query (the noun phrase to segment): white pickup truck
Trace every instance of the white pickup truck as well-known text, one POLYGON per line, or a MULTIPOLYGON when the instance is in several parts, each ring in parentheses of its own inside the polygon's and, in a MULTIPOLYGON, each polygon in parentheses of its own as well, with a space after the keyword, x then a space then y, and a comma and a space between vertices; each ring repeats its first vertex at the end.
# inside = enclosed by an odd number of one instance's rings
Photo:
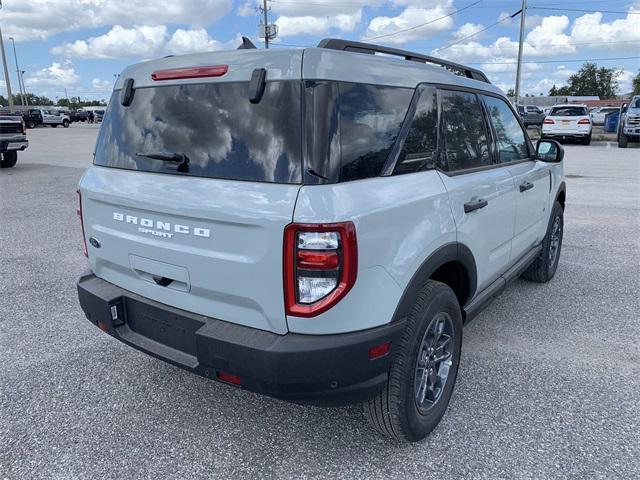
POLYGON ((25 121, 28 128, 34 128, 39 125, 47 125, 54 128, 60 125, 67 129, 71 122, 69 115, 65 113, 51 109, 30 109, 24 116, 25 121))
POLYGON ((18 115, 6 114, 0 114, 0 168, 10 168, 16 165, 17 159, 17 152, 25 150, 28 146, 28 141, 26 137, 26 126, 22 117, 18 115))

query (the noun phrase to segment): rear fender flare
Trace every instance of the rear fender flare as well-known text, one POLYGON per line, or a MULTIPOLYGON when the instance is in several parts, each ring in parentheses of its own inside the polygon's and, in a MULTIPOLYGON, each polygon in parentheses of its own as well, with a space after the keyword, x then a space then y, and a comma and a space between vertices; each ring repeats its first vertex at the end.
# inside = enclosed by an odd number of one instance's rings
POLYGON ((435 251, 425 260, 414 274, 404 290, 404 291, 392 318, 392 322, 400 321, 407 316, 412 306, 419 291, 429 278, 443 265, 450 262, 457 262, 462 265, 466 275, 468 283, 468 294, 464 301, 465 305, 475 295, 477 286, 477 273, 475 261, 472 253, 468 247, 460 243, 454 242, 443 245, 435 251))

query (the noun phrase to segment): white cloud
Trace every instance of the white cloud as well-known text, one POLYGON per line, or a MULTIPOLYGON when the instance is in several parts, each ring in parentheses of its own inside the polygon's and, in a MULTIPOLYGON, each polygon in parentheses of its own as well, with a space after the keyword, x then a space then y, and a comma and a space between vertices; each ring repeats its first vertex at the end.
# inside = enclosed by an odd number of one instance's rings
POLYGON ((525 21, 525 28, 530 29, 537 27, 542 24, 542 19, 543 21, 544 17, 539 15, 527 15, 525 21))
POLYGON ((237 9, 237 14, 242 17, 250 16, 256 14, 257 9, 257 5, 256 1, 250 0, 240 5, 237 9))
POLYGON ((631 92, 633 88, 632 82, 638 72, 636 69, 636 72, 623 69, 618 78, 619 93, 624 94, 631 92))
POLYGON ((284 16, 280 16, 275 22, 279 29, 278 36, 281 37, 293 36, 302 34, 313 35, 319 35, 325 33, 333 27, 343 32, 352 31, 361 20, 361 10, 353 14, 343 14, 327 17, 303 16, 296 16, 292 17, 284 16))
POLYGON ((640 15, 636 14, 629 14, 623 19, 617 19, 610 22, 602 22, 602 13, 598 12, 584 15, 576 19, 571 30, 571 36, 574 41, 580 43, 586 43, 603 42, 598 48, 607 49, 620 49, 620 46, 610 42, 628 42, 627 47, 634 49, 638 53, 638 45, 632 42, 640 42, 640 15))
MULTIPOLYGON (((363 7, 374 7, 380 5, 385 0, 351 0, 347 2, 340 0, 315 0, 309 3, 301 2, 280 3, 274 1, 271 5, 273 15, 277 17, 275 21, 279 28, 278 36, 284 38, 290 36, 305 34, 310 35, 321 35, 333 30, 337 30, 341 32, 352 32, 361 21, 363 7)), ((249 1, 238 9, 239 15, 248 15, 255 14, 253 8, 255 4, 249 1)))
MULTIPOLYGON (((491 60, 491 62, 483 63, 481 66, 481 70, 492 73, 515 72, 516 66, 517 58, 506 58, 496 58, 491 60)), ((522 63, 522 71, 525 73, 535 72, 541 69, 540 65, 536 63, 522 63)))
POLYGON ((451 29, 454 24, 452 17, 444 17, 453 11, 453 5, 451 1, 444 2, 439 2, 431 8, 425 8, 413 6, 409 6, 397 16, 393 17, 381 16, 373 18, 370 22, 365 33, 365 38, 383 36, 402 30, 411 28, 429 22, 433 22, 415 29, 403 32, 396 35, 383 37, 386 43, 403 43, 408 41, 429 38, 438 33, 451 29))
POLYGON ((212 51, 236 48, 242 41, 240 35, 228 42, 222 42, 212 38, 208 34, 206 30, 204 28, 200 29, 188 30, 179 29, 175 31, 164 47, 167 52, 173 54, 181 54, 208 51, 212 51))
POLYGON ((92 87, 96 94, 103 93, 110 93, 113 88, 113 82, 97 78, 93 78, 91 83, 92 87))
POLYGON ((25 78, 25 83, 26 87, 69 87, 79 85, 80 78, 75 71, 73 63, 69 61, 62 63, 54 62, 48 67, 44 68, 25 78))
POLYGON ((205 28, 188 30, 178 29, 170 36, 166 26, 136 26, 129 29, 116 24, 109 32, 103 35, 60 45, 52 48, 50 53, 67 58, 122 58, 129 57, 145 59, 166 54, 179 54, 226 49, 232 49, 241 43, 239 36, 229 42, 221 42, 210 37, 205 28))
POLYGON ((103 35, 60 45, 51 49, 51 53, 69 58, 110 58, 133 57, 144 58, 152 56, 165 44, 168 35, 166 26, 138 26, 131 28, 125 28, 116 24, 109 32, 103 35))
POLYGON ((533 85, 529 85, 526 89, 529 93, 534 92, 537 94, 542 93, 547 94, 550 88, 554 85, 558 87, 564 85, 570 76, 576 72, 562 65, 556 67, 553 71, 533 85))
MULTIPOLYGON (((572 38, 564 33, 569 25, 569 19, 565 16, 550 16, 544 18, 538 26, 533 29, 526 35, 523 47, 523 53, 525 57, 542 57, 575 52, 576 48, 572 43, 572 38)), ((499 58, 516 58, 518 51, 518 42, 513 40, 509 37, 499 37, 492 44, 484 45, 478 42, 475 38, 443 50, 435 49, 433 53, 463 62, 467 61, 488 60, 499 58)))
POLYGON ((161 8, 155 1, 141 0, 24 0, 20 1, 5 2, 2 11, 3 24, 5 36, 14 36, 17 41, 39 39, 45 39, 60 32, 111 25, 133 26, 142 20, 146 25, 183 24, 200 27, 214 23, 229 12, 232 6, 232 0, 173 0, 169 2, 162 2, 161 8))
POLYGON ((482 34, 478 35, 478 33, 485 28, 483 24, 476 24, 468 22, 459 27, 453 34, 453 37, 457 39, 461 39, 469 36, 474 35, 477 40, 482 34))
POLYGON ((573 52, 577 49, 574 45, 570 45, 571 41, 571 37, 563 33, 569 25, 569 18, 565 16, 550 16, 542 19, 541 23, 527 34, 526 39, 527 45, 531 47, 527 52, 531 55, 537 55, 542 56, 573 52))

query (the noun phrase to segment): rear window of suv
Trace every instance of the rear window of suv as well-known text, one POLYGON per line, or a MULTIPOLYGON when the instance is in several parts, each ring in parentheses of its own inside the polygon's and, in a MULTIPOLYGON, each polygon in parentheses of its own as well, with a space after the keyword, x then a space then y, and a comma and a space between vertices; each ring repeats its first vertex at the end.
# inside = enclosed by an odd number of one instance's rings
POLYGON ((554 107, 551 111, 549 115, 557 117, 568 116, 584 116, 588 115, 587 109, 584 107, 580 107, 564 106, 562 107, 554 107))
POLYGON ((120 90, 114 93, 104 117, 96 148, 95 165, 132 170, 213 178, 276 183, 301 183, 301 89, 299 81, 275 81, 267 83, 259 104, 249 103, 248 82, 187 84, 136 89, 131 105, 126 107, 120 103, 120 90), (149 156, 174 157, 189 161, 167 161, 149 156))

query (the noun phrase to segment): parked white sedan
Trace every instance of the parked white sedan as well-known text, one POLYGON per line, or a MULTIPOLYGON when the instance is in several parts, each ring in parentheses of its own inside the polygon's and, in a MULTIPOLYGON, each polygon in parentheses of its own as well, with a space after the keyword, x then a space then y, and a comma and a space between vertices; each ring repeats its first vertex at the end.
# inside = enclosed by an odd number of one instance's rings
POLYGON ((592 122, 586 105, 566 104, 568 105, 555 105, 544 120, 542 130, 542 138, 549 138, 561 140, 570 139, 578 139, 585 145, 589 145, 591 140, 592 130, 592 122))
POLYGON ((603 107, 600 107, 595 110, 591 112, 591 117, 593 125, 603 125, 605 121, 606 115, 613 112, 617 112, 621 109, 618 107, 614 107, 607 106, 603 107))

